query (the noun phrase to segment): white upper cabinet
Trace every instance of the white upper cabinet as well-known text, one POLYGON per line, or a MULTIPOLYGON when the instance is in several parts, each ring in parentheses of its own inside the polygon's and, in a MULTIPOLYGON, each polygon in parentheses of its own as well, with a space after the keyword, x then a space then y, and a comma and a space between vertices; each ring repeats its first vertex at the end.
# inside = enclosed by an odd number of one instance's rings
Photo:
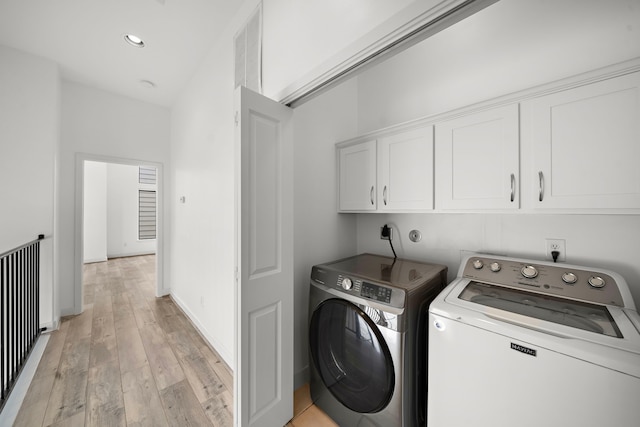
POLYGON ((435 133, 436 208, 446 210, 510 210, 519 208, 519 193, 518 189, 519 171, 519 129, 518 104, 511 104, 462 116, 436 124, 435 133))
POLYGON ((523 172, 528 176, 522 178, 528 183, 523 204, 525 208, 563 210, 640 209, 640 71, 617 77, 535 98, 522 103, 523 172))
POLYGON ((359 138, 337 144, 338 176, 338 204, 340 212, 363 212, 367 211, 386 212, 411 212, 433 210, 433 125, 423 125, 409 129, 401 129, 391 132, 380 133, 370 139, 359 138))
POLYGON ((369 211, 376 210, 376 140, 370 140, 356 144, 337 148, 338 166, 338 181, 339 211, 369 211))
POLYGON ((433 126, 426 126, 420 128, 385 137, 380 138, 377 145, 378 153, 378 211, 400 211, 429 210, 433 209, 433 126))
POLYGON ((624 68, 613 66, 528 90, 461 110, 424 118, 411 124, 384 130, 337 144, 339 168, 339 211, 344 212, 513 211, 530 212, 640 214, 640 58, 624 68))

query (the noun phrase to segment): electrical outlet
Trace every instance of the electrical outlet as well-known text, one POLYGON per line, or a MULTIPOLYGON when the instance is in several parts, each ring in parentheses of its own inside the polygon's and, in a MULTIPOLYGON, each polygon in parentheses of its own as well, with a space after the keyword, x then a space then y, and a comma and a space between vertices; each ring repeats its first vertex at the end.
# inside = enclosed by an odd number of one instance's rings
POLYGON ((384 226, 380 228, 380 239, 385 240, 392 240, 393 231, 392 227, 390 227, 385 224, 384 226))
POLYGON ((564 239, 546 239, 546 251, 545 256, 547 260, 553 261, 552 251, 558 251, 559 255, 557 261, 560 262, 566 262, 566 248, 564 239))

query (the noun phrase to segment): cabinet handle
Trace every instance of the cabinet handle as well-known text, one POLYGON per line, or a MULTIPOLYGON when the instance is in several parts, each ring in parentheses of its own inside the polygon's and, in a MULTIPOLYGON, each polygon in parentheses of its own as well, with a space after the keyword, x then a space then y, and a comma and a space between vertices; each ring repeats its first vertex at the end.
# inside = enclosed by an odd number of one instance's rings
POLYGON ((540 170, 538 174, 539 178, 539 201, 541 202, 543 201, 544 193, 544 178, 542 170, 541 172, 540 170))
POLYGON ((514 202, 515 198, 515 176, 513 173, 510 175, 511 183, 511 188, 510 201, 513 202, 514 202))
POLYGON ((374 186, 371 186, 370 195, 371 206, 372 205, 374 205, 374 186))
POLYGON ((383 200, 385 207, 387 204, 387 186, 385 185, 383 189, 383 200))

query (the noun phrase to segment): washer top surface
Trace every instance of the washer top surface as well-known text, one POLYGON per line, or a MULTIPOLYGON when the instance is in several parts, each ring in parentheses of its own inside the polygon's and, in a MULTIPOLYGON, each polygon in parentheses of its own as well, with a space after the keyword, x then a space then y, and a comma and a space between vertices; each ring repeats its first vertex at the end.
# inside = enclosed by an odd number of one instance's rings
POLYGON ((444 273, 446 274, 447 267, 443 265, 425 263, 365 253, 351 257, 335 261, 317 266, 323 268, 333 270, 340 273, 356 276, 360 278, 387 285, 403 289, 408 292, 410 292, 444 273))
POLYGON ((528 343, 611 369, 632 374, 640 379, 640 317, 636 311, 626 283, 617 273, 597 268, 477 254, 469 257, 462 262, 457 278, 431 303, 429 311, 433 315, 516 339, 520 343, 528 343), (599 282, 590 279, 595 277, 603 280, 599 282))

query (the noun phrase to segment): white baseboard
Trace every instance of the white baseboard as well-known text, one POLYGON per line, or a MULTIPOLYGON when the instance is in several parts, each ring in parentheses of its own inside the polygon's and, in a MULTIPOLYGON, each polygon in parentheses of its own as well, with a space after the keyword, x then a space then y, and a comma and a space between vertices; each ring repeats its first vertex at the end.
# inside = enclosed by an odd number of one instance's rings
POLYGON ((86 259, 82 262, 85 264, 95 263, 102 262, 106 262, 107 260, 107 258, 105 257, 103 258, 96 258, 86 259))
POLYGON ((192 312, 188 308, 185 303, 174 294, 170 293, 171 297, 174 301, 182 310, 203 337, 218 353, 222 358, 226 364, 230 367, 232 371, 235 371, 234 361, 232 355, 228 349, 223 346, 220 342, 210 335, 192 312))
POLYGON ((310 376, 309 370, 309 366, 307 365, 300 371, 294 374, 294 390, 296 390, 300 387, 309 382, 310 376))
POLYGON ((42 332, 44 333, 49 333, 58 329, 59 327, 59 320, 55 320, 51 322, 42 323, 40 324, 40 328, 46 328, 46 331, 42 332))
POLYGON ((120 258, 139 256, 146 255, 152 255, 156 254, 156 251, 150 251, 146 250, 148 251, 136 251, 120 253, 111 254, 107 254, 107 259, 120 258))
POLYGON ((60 318, 68 316, 72 316, 80 314, 84 311, 84 307, 83 305, 79 312, 77 311, 75 307, 71 307, 62 309, 60 309, 60 314, 59 316, 60 318))

